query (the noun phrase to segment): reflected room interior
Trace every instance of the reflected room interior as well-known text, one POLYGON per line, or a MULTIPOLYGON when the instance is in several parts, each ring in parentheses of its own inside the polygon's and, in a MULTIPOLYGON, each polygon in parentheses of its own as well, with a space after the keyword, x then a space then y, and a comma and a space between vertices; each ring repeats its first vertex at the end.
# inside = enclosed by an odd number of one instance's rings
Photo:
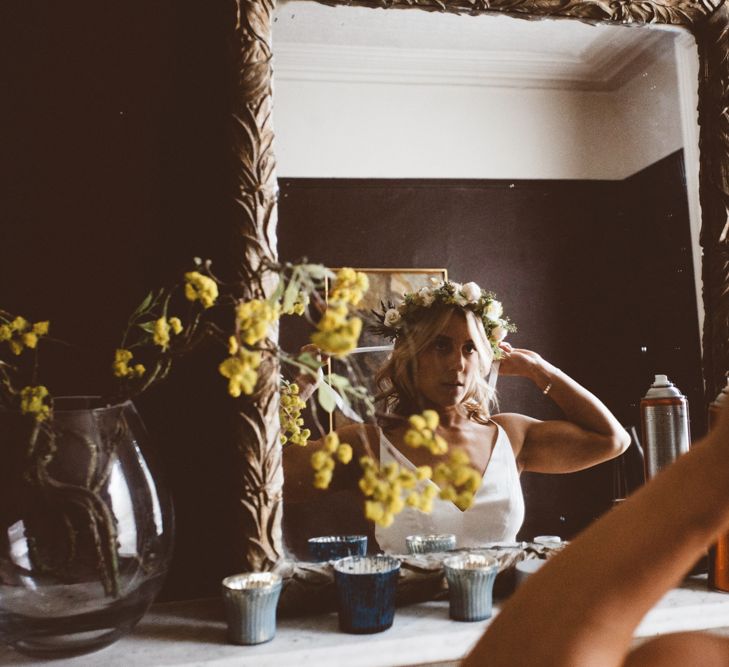
MULTIPOLYGON (((692 437, 705 431, 700 354, 701 311, 698 189, 697 54, 693 37, 677 29, 642 30, 559 21, 526 22, 502 16, 468 16, 329 7, 299 1, 279 7, 273 26, 276 150, 280 188, 279 247, 281 259, 315 258, 330 266, 409 269, 442 268, 456 282, 474 281, 496 293, 519 330, 508 339, 515 346, 533 349, 598 395, 640 441, 639 403, 656 373, 666 373, 690 400, 692 437)), ((560 475, 522 474, 527 512, 520 539, 551 533, 570 539, 640 483, 641 459, 633 446, 621 458, 578 473, 560 475)), ((284 535, 291 553, 305 559, 305 538, 318 534, 367 531, 355 493, 322 494, 309 505, 284 506, 284 535)), ((527 381, 502 377, 497 386, 500 411, 522 413, 542 419, 560 418, 558 408, 527 381)))
MULTIPOLYGON (((698 63, 694 39, 686 32, 651 27, 591 26, 575 22, 321 6, 299 1, 280 4, 273 25, 275 154, 280 187, 278 238, 281 259, 309 258, 333 266, 446 269, 453 280, 473 280, 497 293, 519 329, 510 342, 538 351, 601 397, 625 425, 638 425, 638 404, 654 373, 666 373, 690 399, 692 435, 702 435, 699 276, 696 93, 698 63)), ((133 3, 118 6, 111 23, 105 6, 90 2, 3 5, 0 10, 3 79, 10 103, 3 105, 3 224, 0 228, 0 301, 2 307, 54 322, 54 337, 78 343, 43 361, 63 383, 57 394, 85 393, 108 374, 107 349, 113 349, 128 316, 150 289, 187 269, 191 256, 230 258, 230 139, 227 130, 231 102, 230 7, 225 3, 133 3)), ((181 362, 163 388, 148 393, 137 402, 174 496, 177 522, 175 555, 162 599, 216 595, 220 579, 240 566, 235 520, 237 473, 230 403, 222 400, 217 351, 204 349, 200 359, 181 362)), ((522 475, 527 505, 526 538, 542 533, 572 537, 613 501, 614 468, 610 465, 567 476, 522 475)), ((526 381, 499 381, 500 407, 546 419, 558 416, 552 404, 526 381)), ((322 497, 321 507, 342 516, 318 531, 335 532, 362 513, 322 497)))

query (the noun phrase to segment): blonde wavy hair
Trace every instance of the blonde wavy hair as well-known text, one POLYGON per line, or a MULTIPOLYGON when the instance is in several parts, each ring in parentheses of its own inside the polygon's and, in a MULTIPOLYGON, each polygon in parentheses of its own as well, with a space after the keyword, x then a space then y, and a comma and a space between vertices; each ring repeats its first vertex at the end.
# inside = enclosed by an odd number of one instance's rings
POLYGON ((376 375, 377 395, 376 400, 383 401, 388 413, 400 416, 407 416, 423 410, 422 400, 415 386, 415 375, 417 371, 417 358, 444 329, 450 318, 457 315, 465 319, 479 359, 479 372, 467 388, 463 403, 470 418, 484 422, 489 420, 491 408, 496 407, 496 396, 486 380, 493 360, 493 352, 481 321, 473 312, 455 305, 444 305, 423 309, 421 316, 397 337, 394 348, 387 361, 376 375))

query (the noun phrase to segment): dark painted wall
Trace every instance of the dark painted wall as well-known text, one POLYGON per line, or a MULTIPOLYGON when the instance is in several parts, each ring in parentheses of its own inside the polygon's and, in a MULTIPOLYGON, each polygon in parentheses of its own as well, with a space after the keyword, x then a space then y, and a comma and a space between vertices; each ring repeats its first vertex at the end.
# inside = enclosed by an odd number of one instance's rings
MULTIPOLYGON (((0 2, 0 306, 37 319, 51 319, 53 335, 74 345, 47 350, 42 360, 43 379, 55 393, 101 393, 110 372, 110 360, 128 316, 150 288, 178 277, 194 257, 225 255, 230 178, 230 145, 226 135, 229 109, 227 33, 234 19, 231 4, 191 0, 131 0, 121 3, 92 0, 0 2)), ((181 362, 168 382, 137 401, 174 497, 177 513, 176 552, 164 595, 181 598, 217 593, 220 579, 234 568, 227 511, 235 500, 225 496, 229 473, 225 384, 215 372, 220 352, 206 359, 204 351, 199 360, 181 362)))
MULTIPOLYGON (((447 268, 451 278, 463 282, 473 280, 497 293, 519 330, 508 338, 513 345, 536 350, 602 398, 624 424, 639 426, 638 403, 656 372, 667 373, 690 398, 694 434, 704 429, 693 275, 681 153, 676 153, 625 181, 516 181, 281 179, 279 239, 281 258, 292 260, 304 255, 333 266, 447 268)), ((569 475, 523 475, 529 513, 522 534, 556 533, 570 538, 609 505, 613 495, 614 463, 569 475)), ((560 417, 559 410, 528 381, 503 377, 498 384, 501 411, 519 411, 543 419, 560 417)))

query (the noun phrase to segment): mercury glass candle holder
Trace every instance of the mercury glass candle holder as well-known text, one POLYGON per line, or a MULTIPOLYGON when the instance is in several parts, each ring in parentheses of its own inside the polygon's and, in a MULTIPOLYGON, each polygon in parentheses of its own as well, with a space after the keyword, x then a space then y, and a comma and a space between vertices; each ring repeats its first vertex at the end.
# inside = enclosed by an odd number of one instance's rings
POLYGON ((498 561, 494 558, 488 556, 473 554, 450 556, 443 561, 449 589, 449 612, 452 619, 460 621, 479 621, 492 617, 492 603, 493 585, 499 569, 498 561))
POLYGON ((392 626, 395 610, 395 597, 401 561, 390 556, 378 555, 376 556, 353 556, 338 560, 333 564, 338 600, 339 626, 342 631, 350 633, 363 634, 381 632, 392 626))
POLYGON ((547 561, 539 559, 530 559, 526 560, 523 560, 515 564, 515 585, 518 586, 524 583, 528 578, 542 567, 547 561))
POLYGON ((310 538, 308 542, 309 553, 314 561, 326 561, 338 559, 350 556, 365 556, 367 549, 367 535, 333 535, 331 536, 322 536, 310 538))
POLYGON ((448 551, 456 548, 456 537, 452 534, 431 534, 427 535, 411 535, 406 537, 406 545, 409 554, 418 554, 448 551))
POLYGON ((269 572, 245 573, 230 576, 222 580, 222 590, 230 641, 236 644, 249 645, 263 643, 274 638, 276 627, 276 609, 282 585, 281 575, 269 572))

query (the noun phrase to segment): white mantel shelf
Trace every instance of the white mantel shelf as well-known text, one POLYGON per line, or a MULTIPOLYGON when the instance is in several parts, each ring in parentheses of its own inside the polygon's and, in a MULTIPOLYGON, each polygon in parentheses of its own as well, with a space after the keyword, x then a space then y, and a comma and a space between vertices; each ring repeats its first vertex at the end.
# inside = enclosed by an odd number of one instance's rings
MULTIPOLYGON (((0 665, 36 665, 46 667, 175 667, 204 665, 210 667, 274 667, 312 665, 319 667, 389 667, 455 661, 464 656, 490 622, 460 623, 448 619, 447 601, 429 602, 397 609, 393 627, 385 632, 372 635, 350 635, 338 632, 336 613, 278 621, 277 636, 272 642, 248 648, 227 643, 221 602, 213 599, 154 605, 131 635, 100 651, 72 659, 49 661, 36 661, 18 654, 8 648, 0 648, 0 665)), ((699 578, 685 583, 667 594, 646 617, 636 632, 636 637, 646 637, 678 631, 729 627, 729 594, 707 591, 705 581, 699 578)))

